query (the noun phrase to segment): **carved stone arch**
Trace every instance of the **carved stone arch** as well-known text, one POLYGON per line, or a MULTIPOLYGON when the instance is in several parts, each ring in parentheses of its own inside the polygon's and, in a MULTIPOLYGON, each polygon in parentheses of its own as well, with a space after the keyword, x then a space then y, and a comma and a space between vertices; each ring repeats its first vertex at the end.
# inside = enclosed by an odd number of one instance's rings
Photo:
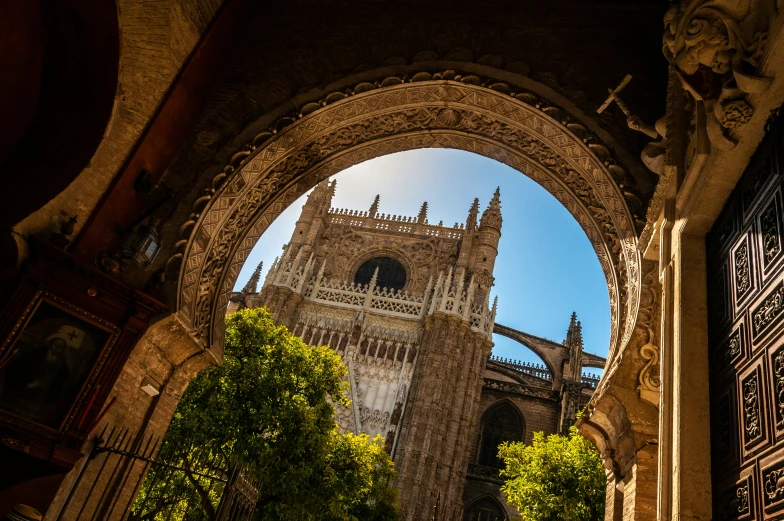
POLYGON ((524 436, 526 425, 526 421, 525 416, 523 412, 518 406, 515 402, 507 398, 503 398, 498 400, 487 406, 481 414, 480 419, 482 419, 490 412, 494 409, 503 406, 508 405, 514 410, 518 417, 520 421, 522 426, 523 434, 524 436))
MULTIPOLYGON (((488 517, 474 517, 473 515, 478 510, 480 510, 483 503, 489 506, 492 505, 495 507, 495 511, 503 516, 499 521, 506 521, 510 518, 502 503, 495 496, 488 494, 486 494, 477 498, 473 499, 466 509, 463 517, 463 521, 474 521, 481 518, 484 521, 488 517)), ((489 519, 492 521, 496 521, 491 518, 489 519)))
POLYGON ((310 107, 303 107, 299 117, 278 123, 273 131, 259 134, 214 181, 214 194, 204 209, 182 228, 191 232, 183 254, 178 290, 177 313, 199 342, 221 354, 223 339, 223 311, 243 262, 265 228, 286 207, 320 181, 359 162, 398 151, 429 147, 452 148, 469 151, 500 161, 534 179, 565 205, 584 229, 595 248, 607 280, 611 306, 611 356, 619 352, 632 333, 638 302, 640 277, 635 222, 624 195, 612 174, 624 171, 613 163, 607 147, 579 136, 585 132, 569 125, 568 114, 547 104, 529 104, 531 94, 481 85, 479 77, 447 80, 433 78, 406 82, 399 78, 355 88, 351 96, 336 92, 310 107))
POLYGON ((637 449, 628 414, 622 402, 612 395, 607 393, 602 395, 601 400, 586 411, 580 421, 580 432, 592 442, 600 453, 605 467, 619 477, 626 475, 634 461, 637 449))

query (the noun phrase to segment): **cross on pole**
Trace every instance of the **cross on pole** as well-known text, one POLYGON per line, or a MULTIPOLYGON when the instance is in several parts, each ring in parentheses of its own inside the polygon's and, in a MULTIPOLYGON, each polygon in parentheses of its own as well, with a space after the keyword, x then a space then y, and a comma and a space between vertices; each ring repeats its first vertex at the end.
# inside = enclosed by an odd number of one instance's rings
POLYGON ((655 128, 644 124, 638 117, 633 115, 627 106, 620 97, 619 94, 632 79, 631 75, 627 74, 615 89, 608 89, 609 95, 602 105, 597 109, 597 113, 602 113, 614 101, 622 111, 626 117, 628 126, 633 130, 641 132, 655 140, 659 135, 655 128))
POLYGON ((626 105, 618 95, 632 79, 632 75, 627 74, 615 89, 609 89, 608 87, 609 96, 597 110, 597 113, 601 113, 614 101, 627 117, 628 118, 632 116, 631 112, 626 105))

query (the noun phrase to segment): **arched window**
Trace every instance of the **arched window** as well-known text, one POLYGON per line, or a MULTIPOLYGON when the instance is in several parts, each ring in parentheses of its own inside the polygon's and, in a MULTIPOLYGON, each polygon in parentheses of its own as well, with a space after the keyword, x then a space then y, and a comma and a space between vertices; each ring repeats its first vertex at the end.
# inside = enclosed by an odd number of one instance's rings
POLYGON ((505 402, 488 409, 482 419, 478 460, 479 465, 495 468, 503 468, 503 463, 498 456, 498 446, 506 441, 521 441, 523 437, 523 423, 519 413, 511 404, 505 402))
POLYGON ((497 501, 490 497, 486 496, 475 501, 465 512, 463 519, 465 521, 506 521, 506 514, 503 508, 497 501))
POLYGON ((365 262, 360 266, 355 275, 354 283, 364 285, 369 284, 377 267, 378 269, 378 275, 376 283, 376 287, 400 290, 406 285, 406 271, 402 264, 394 259, 387 257, 376 257, 365 262))

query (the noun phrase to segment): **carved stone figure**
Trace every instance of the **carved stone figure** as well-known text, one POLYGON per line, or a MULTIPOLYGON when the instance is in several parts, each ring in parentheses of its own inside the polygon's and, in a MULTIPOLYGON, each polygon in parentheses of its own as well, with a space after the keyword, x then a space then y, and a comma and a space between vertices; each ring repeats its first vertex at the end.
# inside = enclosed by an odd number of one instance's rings
POLYGON ((733 146, 729 132, 746 124, 754 114, 754 108, 746 98, 747 94, 762 92, 768 88, 772 79, 759 76, 757 71, 767 38, 767 22, 769 15, 766 2, 751 0, 733 2, 714 0, 694 0, 674 3, 664 17, 665 31, 663 39, 663 48, 665 56, 676 69, 685 88, 699 101, 705 102, 708 115, 707 125, 711 139, 717 146, 727 148, 733 146), (711 126, 716 126, 718 131, 711 131, 711 126))
POLYGON ((659 118, 653 126, 647 125, 636 116, 631 116, 626 120, 629 128, 643 133, 655 140, 647 144, 640 155, 643 162, 650 170, 658 175, 663 174, 666 152, 667 138, 666 117, 659 118))

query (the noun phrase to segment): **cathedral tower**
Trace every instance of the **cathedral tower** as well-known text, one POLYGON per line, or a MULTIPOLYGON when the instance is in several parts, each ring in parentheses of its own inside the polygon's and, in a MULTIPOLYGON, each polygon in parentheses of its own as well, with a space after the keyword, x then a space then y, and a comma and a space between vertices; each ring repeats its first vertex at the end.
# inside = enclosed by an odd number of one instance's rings
POLYGON ((267 273, 260 293, 252 293, 260 274, 254 272, 245 291, 238 293, 230 308, 268 306, 276 320, 313 345, 328 344, 341 354, 349 370, 351 407, 337 407, 338 424, 343 430, 384 436, 399 471, 398 485, 407 519, 420 518, 430 509, 439 491, 443 507, 458 516, 462 508, 462 495, 483 380, 481 376, 490 354, 496 306, 489 298, 501 229, 500 194, 497 190, 479 221, 479 200, 472 204, 466 223, 451 227, 429 224, 427 201, 415 217, 392 215, 382 212, 380 196, 376 196, 368 211, 331 208, 336 182, 323 181, 308 196, 290 240, 267 273))

